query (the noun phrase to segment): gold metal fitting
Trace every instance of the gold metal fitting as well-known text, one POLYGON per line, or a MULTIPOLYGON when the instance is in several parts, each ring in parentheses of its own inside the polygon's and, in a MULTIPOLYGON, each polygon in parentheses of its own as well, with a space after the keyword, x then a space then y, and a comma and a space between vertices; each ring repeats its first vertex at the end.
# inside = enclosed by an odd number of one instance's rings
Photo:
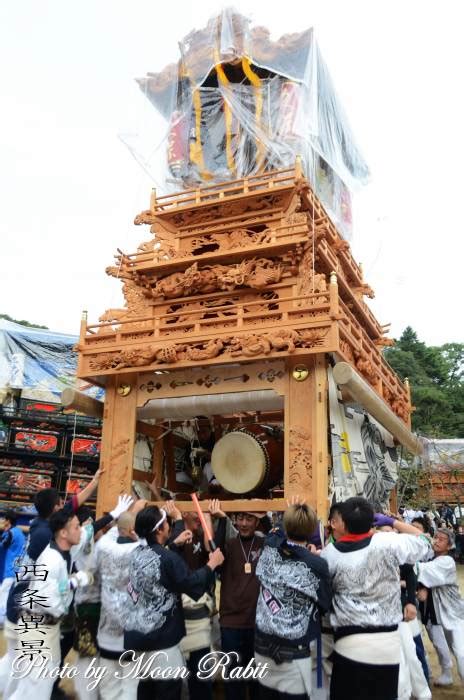
POLYGON ((309 370, 307 366, 303 365, 297 365, 293 368, 292 375, 294 380, 300 382, 304 381, 308 378, 309 374, 309 370))
POLYGON ((119 396, 125 397, 129 395, 131 391, 131 386, 128 384, 120 384, 117 388, 117 392, 119 396))

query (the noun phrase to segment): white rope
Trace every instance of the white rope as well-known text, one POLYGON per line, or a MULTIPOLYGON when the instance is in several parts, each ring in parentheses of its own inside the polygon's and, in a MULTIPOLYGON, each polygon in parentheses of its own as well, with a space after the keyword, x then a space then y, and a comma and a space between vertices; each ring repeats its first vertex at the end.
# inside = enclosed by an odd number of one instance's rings
MULTIPOLYGON (((312 210, 311 222, 312 238, 312 293, 315 294, 315 211, 313 205, 312 210)), ((313 192, 313 197, 316 197, 316 170, 315 161, 313 157, 313 180, 312 184, 313 192)))
POLYGON ((73 461, 74 457, 73 444, 75 440, 76 436, 77 416, 77 412, 75 410, 74 415, 73 438, 71 444, 71 457, 69 470, 67 478, 65 496, 65 501, 68 495, 68 484, 70 483, 73 469, 73 461))

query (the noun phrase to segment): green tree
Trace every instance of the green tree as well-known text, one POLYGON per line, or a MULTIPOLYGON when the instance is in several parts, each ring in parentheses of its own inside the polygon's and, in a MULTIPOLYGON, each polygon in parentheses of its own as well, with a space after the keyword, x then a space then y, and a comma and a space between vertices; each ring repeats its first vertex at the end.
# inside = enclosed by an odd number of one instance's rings
POLYGON ((0 314, 0 319, 4 319, 11 322, 19 324, 24 326, 33 328, 46 329, 48 330, 48 327, 43 325, 33 324, 25 320, 18 320, 11 317, 7 314, 0 314))
POLYGON ((408 325, 394 347, 386 350, 385 355, 387 360, 402 379, 408 377, 411 385, 413 405, 416 407, 412 417, 413 428, 420 433, 437 438, 456 438, 464 436, 464 344, 456 343, 448 343, 438 347, 428 346, 419 339, 415 331, 408 325))

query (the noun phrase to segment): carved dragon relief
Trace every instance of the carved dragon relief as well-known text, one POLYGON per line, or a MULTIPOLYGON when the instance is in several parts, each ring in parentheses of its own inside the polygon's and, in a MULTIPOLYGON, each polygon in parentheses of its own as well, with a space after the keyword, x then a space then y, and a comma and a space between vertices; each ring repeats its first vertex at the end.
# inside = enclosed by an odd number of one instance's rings
POLYGON ((245 228, 237 228, 229 231, 209 234, 204 234, 187 242, 188 247, 183 252, 183 254, 198 255, 205 249, 209 252, 228 252, 235 249, 239 249, 267 244, 271 241, 272 233, 272 229, 266 228, 262 231, 255 231, 245 228))
POLYGON ((205 253, 222 253, 245 248, 261 246, 270 243, 272 239, 272 230, 266 227, 262 232, 244 228, 237 228, 223 232, 207 233, 201 233, 198 237, 181 239, 179 236, 155 225, 150 228, 155 235, 151 241, 145 241, 138 246, 137 255, 146 257, 147 253, 152 255, 152 262, 159 262, 199 256, 205 253))
MULTIPOLYGON (((205 294, 223 291, 232 292, 241 287, 247 287, 260 291, 281 280, 286 269, 291 275, 293 271, 291 255, 285 258, 277 261, 265 258, 254 258, 230 265, 220 265, 199 267, 198 262, 194 263, 184 271, 172 273, 156 281, 153 287, 149 279, 138 277, 133 273, 116 266, 110 266, 105 269, 107 274, 123 280, 123 293, 125 300, 125 308, 108 308, 99 318, 100 322, 117 323, 143 317, 152 316, 154 300, 183 298, 197 294, 205 294)), ((131 324, 126 330, 143 330, 148 322, 142 322, 139 326, 131 324)), ((101 327, 98 332, 104 332, 108 327, 101 327)))
MULTIPOLYGON (((172 299, 199 293, 211 293, 217 291, 232 291, 239 287, 247 286, 253 289, 260 290, 281 280, 284 270, 281 260, 262 258, 242 261, 234 265, 215 265, 199 268, 197 261, 183 272, 176 272, 156 280, 153 287, 153 278, 137 275, 124 258, 119 260, 119 265, 107 267, 107 274, 124 280, 123 289, 125 308, 107 309, 98 320, 106 323, 126 321, 151 314, 153 299, 172 299)), ((201 256, 203 251, 209 252, 216 251, 225 252, 246 247, 264 245, 272 240, 273 230, 262 223, 256 226, 259 230, 243 226, 230 230, 230 225, 223 231, 202 232, 198 238, 181 239, 176 228, 184 217, 195 212, 182 212, 175 216, 172 222, 163 220, 150 210, 139 213, 135 219, 134 224, 150 224, 154 238, 139 245, 138 254, 152 254, 155 260, 162 261, 187 257, 201 256)), ((205 217, 210 222, 216 209, 223 217, 252 211, 257 213, 282 201, 279 195, 269 193, 256 198, 247 203, 244 210, 243 203, 233 202, 219 203, 206 211, 195 211, 201 221, 205 217)), ((304 223, 307 215, 296 210, 301 206, 300 196, 294 196, 281 222, 289 226, 304 223)), ((294 253, 289 259, 292 274, 296 262, 294 253)), ((139 328, 132 324, 128 330, 143 330, 143 325, 139 328)), ((103 332, 109 327, 102 327, 98 332, 103 332)), ((190 223, 196 221, 195 215, 190 223)))
MULTIPOLYGON (((107 274, 123 280, 122 292, 125 299, 125 308, 115 308, 107 309, 99 318, 99 322, 104 323, 119 323, 123 321, 130 321, 134 318, 134 323, 127 324, 124 330, 140 330, 152 328, 150 322, 137 322, 137 318, 150 316, 152 312, 153 303, 148 296, 146 290, 135 282, 130 275, 124 273, 121 275, 119 268, 114 266, 110 266, 105 269, 107 274)), ((109 327, 103 326, 98 329, 98 334, 107 331, 109 327)))
POLYGON ((283 264, 272 259, 260 258, 254 258, 231 265, 222 265, 206 266, 200 269, 197 262, 194 263, 183 272, 175 272, 159 280, 152 289, 153 298, 164 298, 169 299, 192 295, 224 291, 231 292, 238 287, 245 286, 255 289, 260 290, 271 284, 277 283, 281 280, 284 270, 283 264))
POLYGON ((167 344, 161 347, 134 348, 117 352, 104 353, 89 356, 90 369, 94 371, 115 370, 157 364, 174 364, 180 361, 201 361, 214 358, 219 356, 234 359, 238 357, 246 358, 261 355, 267 355, 273 352, 293 353, 296 348, 311 348, 322 345, 329 329, 325 328, 301 330, 282 329, 271 332, 259 334, 255 333, 192 343, 177 343, 167 344))

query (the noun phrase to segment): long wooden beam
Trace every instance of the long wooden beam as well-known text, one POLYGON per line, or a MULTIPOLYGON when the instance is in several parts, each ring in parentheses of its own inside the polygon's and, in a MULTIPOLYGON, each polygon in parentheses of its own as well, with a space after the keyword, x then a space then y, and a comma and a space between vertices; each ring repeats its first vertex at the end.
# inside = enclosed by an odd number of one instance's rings
POLYGON ((72 388, 67 388, 62 391, 61 398, 61 402, 64 407, 72 409, 97 418, 103 418, 104 403, 72 388))
MULTIPOLYGON (((104 403, 85 394, 77 390, 70 388, 65 388, 61 395, 61 403, 65 408, 72 409, 96 418, 103 419, 104 403)), ((160 433, 160 427, 141 421, 136 421, 136 432, 147 436, 157 438, 160 433)))
MULTIPOLYGON (((282 498, 276 499, 247 499, 221 500, 221 509, 225 512, 261 512, 265 513, 269 511, 285 511, 288 506, 286 500, 282 498)), ((188 512, 195 511, 195 506, 191 500, 182 501, 177 499, 175 503, 179 510, 188 512)), ((200 508, 205 512, 208 510, 208 500, 200 500, 200 508)), ((163 508, 165 501, 152 501, 149 505, 156 505, 163 508)))
POLYGON ((353 400, 364 408, 387 430, 405 447, 413 454, 418 455, 422 454, 424 450, 424 443, 416 436, 408 428, 393 412, 368 384, 348 363, 338 361, 333 370, 334 381, 349 393, 353 400))

